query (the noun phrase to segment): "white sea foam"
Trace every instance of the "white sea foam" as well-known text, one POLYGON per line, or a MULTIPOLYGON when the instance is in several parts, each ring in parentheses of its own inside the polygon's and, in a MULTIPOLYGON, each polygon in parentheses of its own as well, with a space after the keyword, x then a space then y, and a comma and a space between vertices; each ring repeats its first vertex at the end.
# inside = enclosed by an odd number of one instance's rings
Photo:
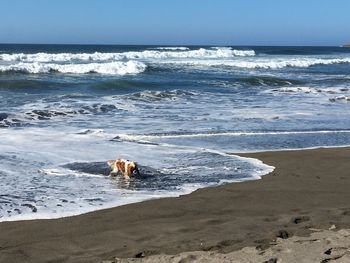
POLYGON ((0 61, 15 62, 61 62, 84 61, 116 61, 130 59, 161 59, 170 58, 174 59, 183 58, 230 58, 238 56, 254 56, 255 54, 254 50, 237 50, 229 48, 207 49, 202 48, 194 50, 164 50, 166 51, 156 50, 132 51, 116 53, 103 53, 99 52, 91 53, 44 53, 26 54, 22 53, 8 54, 0 54, 0 61))
POLYGON ((2 141, 3 153, 12 152, 5 155, 4 162, 0 163, 1 169, 6 175, 4 180, 0 184, 5 200, 11 202, 12 207, 8 207, 6 202, 0 205, 0 221, 7 221, 46 218, 56 218, 80 214, 106 208, 118 206, 150 199, 177 196, 189 193, 199 188, 240 180, 258 179, 261 175, 270 171, 268 166, 251 164, 247 160, 237 160, 237 156, 227 154, 217 151, 207 149, 170 145, 171 151, 166 146, 154 147, 142 146, 129 143, 111 143, 103 138, 91 136, 83 140, 81 135, 75 133, 87 131, 77 131, 73 128, 63 131, 57 131, 45 129, 29 128, 25 130, 16 130, 9 133, 4 130, 0 130, 2 141), (227 171, 222 171, 228 175, 219 183, 215 180, 208 182, 185 180, 172 188, 164 190, 163 185, 158 185, 160 190, 148 189, 141 190, 125 189, 127 182, 122 178, 110 178, 96 174, 90 174, 65 168, 64 164, 75 162, 82 162, 87 163, 96 162, 95 157, 102 161, 110 158, 117 153, 123 153, 126 159, 131 156, 145 166, 161 171, 165 169, 172 169, 178 180, 188 172, 192 173, 205 164, 201 173, 213 174, 217 169, 217 165, 224 162, 227 167, 227 171), (174 170, 174 163, 179 156, 194 156, 196 161, 192 163, 183 162, 174 170), (23 171, 13 171, 13 164, 20 162, 26 167, 23 171), (222 160, 216 163, 206 162, 214 156, 211 154, 217 154, 219 159, 223 156, 222 160), (241 175, 234 170, 238 165, 246 173, 241 175), (19 182, 15 178, 22 172, 26 175, 19 182), (29 193, 22 189, 32 189, 29 193), (78 151, 81 149, 89 149, 89 151, 78 151))
POLYGON ((185 50, 189 50, 189 48, 187 47, 158 47, 153 49, 160 50, 174 50, 172 51, 180 50, 184 51, 185 50))
MULTIPOLYGON (((252 57, 256 55, 254 50, 238 50, 227 47, 207 48, 202 48, 191 50, 184 47, 161 47, 156 50, 133 51, 114 53, 103 53, 99 52, 91 53, 42 53, 26 54, 22 53, 8 54, 0 54, 0 61, 4 62, 1 67, 14 67, 24 65, 20 63, 33 63, 28 65, 32 68, 40 67, 41 68, 47 68, 53 65, 57 68, 57 64, 43 64, 46 63, 57 63, 61 64, 65 63, 65 68, 69 68, 68 72, 75 71, 85 71, 94 70, 88 67, 98 66, 95 62, 103 62, 108 65, 107 63, 128 63, 127 60, 139 60, 143 61, 134 61, 131 63, 143 63, 148 62, 162 64, 183 65, 201 67, 214 67, 221 66, 251 69, 279 69, 289 67, 308 67, 316 65, 328 65, 335 64, 350 63, 350 57, 333 58, 321 57, 294 57, 290 58, 282 57, 278 58, 272 57, 252 57), (71 70, 69 63, 78 63, 80 70, 71 70), (82 65, 86 65, 84 70, 82 65)), ((98 69, 104 72, 110 70, 98 69)), ((62 69, 62 73, 68 70, 62 69)))
POLYGON ((328 99, 332 102, 343 102, 347 103, 350 102, 350 97, 348 96, 338 96, 334 98, 332 98, 328 99))
POLYGON ((312 58, 308 57, 308 58, 279 59, 272 59, 236 60, 193 60, 171 61, 164 61, 164 63, 193 66, 204 67, 214 67, 221 66, 242 68, 251 69, 279 69, 289 67, 308 67, 316 65, 320 65, 343 64, 350 63, 350 57, 342 58, 333 58, 335 59, 327 58, 312 58))
POLYGON ((295 94, 293 93, 313 94, 333 94, 346 93, 350 92, 350 89, 346 87, 336 87, 320 88, 310 87, 304 86, 306 87, 284 87, 273 89, 269 89, 262 92, 263 93, 288 93, 295 94))
POLYGON ((310 94, 308 93, 315 94, 322 92, 318 89, 310 87, 281 87, 283 88, 275 89, 272 91, 276 91, 284 93, 305 93, 310 94))
POLYGON ((277 131, 255 132, 223 132, 203 133, 199 133, 177 134, 161 134, 143 135, 121 134, 117 134, 117 138, 122 140, 129 141, 148 140, 164 138, 164 139, 175 138, 186 138, 207 137, 230 136, 251 136, 274 135, 283 135, 306 134, 318 134, 341 133, 350 133, 350 130, 319 130, 317 131, 277 131))
POLYGON ((24 63, 22 62, 10 65, 0 65, 0 72, 16 71, 30 73, 34 74, 41 73, 48 73, 54 71, 62 73, 82 74, 89 73, 95 73, 116 75, 135 74, 143 72, 147 67, 144 63, 137 61, 131 61, 125 62, 115 61, 117 62, 99 63, 73 64, 59 64, 34 62, 32 63, 24 63))

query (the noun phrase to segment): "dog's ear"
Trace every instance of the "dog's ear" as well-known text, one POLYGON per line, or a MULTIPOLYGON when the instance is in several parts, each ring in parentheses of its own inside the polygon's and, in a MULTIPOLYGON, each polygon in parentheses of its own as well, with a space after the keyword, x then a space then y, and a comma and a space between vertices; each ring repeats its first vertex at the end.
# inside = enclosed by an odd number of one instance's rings
POLYGON ((116 161, 114 160, 108 160, 107 163, 112 169, 116 161))

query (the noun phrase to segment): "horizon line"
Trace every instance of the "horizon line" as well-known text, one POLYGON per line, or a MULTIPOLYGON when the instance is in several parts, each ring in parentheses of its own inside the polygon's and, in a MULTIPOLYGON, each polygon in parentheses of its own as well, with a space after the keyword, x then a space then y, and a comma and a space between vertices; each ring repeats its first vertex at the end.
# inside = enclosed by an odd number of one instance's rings
POLYGON ((105 43, 101 44, 93 43, 22 43, 0 42, 0 45, 65 45, 86 46, 170 46, 168 47, 175 46, 187 46, 185 47, 192 46, 216 46, 223 47, 227 46, 246 47, 344 47, 350 44, 332 45, 272 45, 250 44, 216 44, 115 44, 105 43))

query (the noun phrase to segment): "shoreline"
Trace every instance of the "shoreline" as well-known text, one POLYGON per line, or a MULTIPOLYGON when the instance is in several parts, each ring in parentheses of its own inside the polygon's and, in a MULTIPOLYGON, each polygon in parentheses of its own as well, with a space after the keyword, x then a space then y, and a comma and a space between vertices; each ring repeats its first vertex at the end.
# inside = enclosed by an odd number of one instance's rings
MULTIPOLYGON (((136 198, 132 201, 120 204, 111 203, 98 207, 94 210, 88 210, 82 211, 75 213, 63 213, 56 215, 41 213, 36 212, 36 213, 13 216, 5 218, 0 218, 0 224, 4 222, 19 222, 24 221, 43 220, 60 219, 83 215, 100 211, 102 210, 111 209, 118 207, 137 203, 165 198, 176 198, 184 195, 188 195, 200 189, 203 189, 211 187, 216 187, 227 184, 235 183, 239 183, 247 181, 251 181, 260 180, 264 176, 268 174, 276 168, 264 163, 260 160, 255 158, 246 157, 242 157, 239 153, 222 153, 236 158, 241 159, 252 164, 257 168, 263 169, 263 171, 256 171, 250 175, 251 177, 243 179, 220 180, 218 183, 214 183, 214 182, 201 185, 194 187, 191 183, 189 188, 187 184, 187 190, 183 189, 171 192, 167 194, 161 194, 158 192, 151 197, 147 198, 136 198)), ((197 185, 194 182, 193 185, 197 185)))
POLYGON ((247 247, 257 247, 262 250, 271 246, 270 242, 278 236, 308 236, 313 232, 309 228, 328 229, 335 224, 337 229, 350 228, 350 192, 349 160, 350 148, 339 147, 302 150, 248 153, 239 153, 234 155, 262 160, 265 164, 274 166, 275 170, 259 179, 199 189, 189 194, 178 197, 157 199, 96 211, 81 215, 56 219, 0 222, 0 262, 14 262, 20 260, 24 262, 46 262, 55 260, 61 262, 99 262, 104 259, 110 259, 116 257, 133 257, 141 252, 145 255, 174 254, 189 251, 215 251, 227 253, 247 247))

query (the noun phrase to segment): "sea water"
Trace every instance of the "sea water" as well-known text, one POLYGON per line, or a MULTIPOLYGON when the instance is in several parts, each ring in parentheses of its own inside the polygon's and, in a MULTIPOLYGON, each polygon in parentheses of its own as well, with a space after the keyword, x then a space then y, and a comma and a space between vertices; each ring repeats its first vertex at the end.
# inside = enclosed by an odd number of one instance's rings
POLYGON ((0 45, 0 221, 45 218, 58 218, 149 199, 186 194, 200 188, 224 183, 258 179, 274 168, 257 160, 238 157, 229 153, 339 146, 350 145, 350 49, 335 47, 221 47, 199 46, 94 46, 68 45, 0 45), (106 160, 124 157, 137 162, 142 174, 126 180, 122 177, 109 178, 106 160))

